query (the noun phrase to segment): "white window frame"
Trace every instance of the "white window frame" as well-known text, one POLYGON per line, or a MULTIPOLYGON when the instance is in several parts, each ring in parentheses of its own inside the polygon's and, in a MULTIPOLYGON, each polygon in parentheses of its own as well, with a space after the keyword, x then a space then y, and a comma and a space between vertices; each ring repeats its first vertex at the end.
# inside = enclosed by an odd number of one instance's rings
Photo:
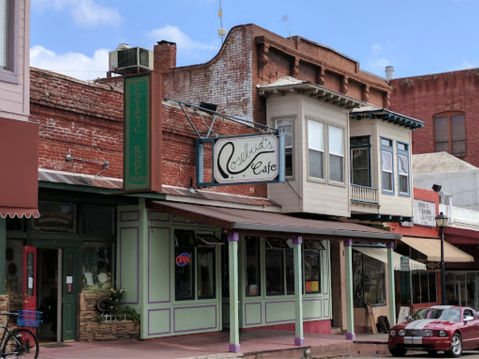
POLYGON ((325 129, 326 125, 324 123, 308 118, 307 120, 308 146, 308 154, 307 158, 308 168, 308 179, 315 180, 324 181, 325 179, 326 166, 325 165, 326 158, 325 153, 325 129), (319 152, 322 156, 322 167, 321 171, 322 177, 316 177, 311 175, 310 170, 311 164, 310 151, 319 152), (313 124, 321 126, 321 132, 320 136, 322 137, 322 148, 312 146, 311 143, 312 128, 311 124, 313 124))
POLYGON ((275 119, 275 127, 279 129, 279 128, 289 126, 291 127, 291 145, 287 146, 285 140, 285 158, 289 149, 290 152, 291 158, 291 173, 289 176, 286 172, 286 157, 285 160, 285 176, 289 178, 293 178, 294 176, 295 171, 294 150, 294 123, 293 118, 283 118, 279 119, 275 119))
POLYGON ((3 51, 6 52, 5 66, 0 66, 0 81, 16 84, 19 84, 19 33, 20 11, 20 0, 0 0, 8 5, 7 11, 5 15, 3 23, 0 23, 1 31, 6 31, 5 40, 6 42, 3 51))
POLYGON ((328 171, 328 178, 330 182, 345 184, 345 148, 345 142, 344 138, 345 130, 340 127, 328 125, 328 167, 327 165, 328 171), (342 158, 342 162, 341 175, 342 180, 338 181, 331 178, 331 156, 336 156, 342 158), (342 153, 335 153, 332 149, 333 141, 331 141, 331 129, 340 130, 341 134, 341 149, 342 153))

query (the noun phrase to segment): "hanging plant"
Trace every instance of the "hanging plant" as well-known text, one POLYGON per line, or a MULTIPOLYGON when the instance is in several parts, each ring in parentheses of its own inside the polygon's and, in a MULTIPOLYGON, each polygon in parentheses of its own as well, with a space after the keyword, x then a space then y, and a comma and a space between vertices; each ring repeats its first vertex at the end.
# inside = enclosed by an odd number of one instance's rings
POLYGON ((98 256, 99 258, 97 251, 93 248, 87 248, 84 253, 83 258, 83 263, 87 266, 89 267, 94 266, 96 265, 98 261, 98 256))

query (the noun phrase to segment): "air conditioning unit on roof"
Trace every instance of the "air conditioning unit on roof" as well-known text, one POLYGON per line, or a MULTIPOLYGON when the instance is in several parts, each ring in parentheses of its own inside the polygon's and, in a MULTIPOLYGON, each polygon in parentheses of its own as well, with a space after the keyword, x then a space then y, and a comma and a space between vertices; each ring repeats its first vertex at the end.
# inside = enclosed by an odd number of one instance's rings
POLYGON ((153 69, 153 51, 138 47, 130 48, 126 45, 122 44, 114 51, 109 52, 109 71, 115 73, 124 75, 125 74, 145 72, 149 71, 153 69))

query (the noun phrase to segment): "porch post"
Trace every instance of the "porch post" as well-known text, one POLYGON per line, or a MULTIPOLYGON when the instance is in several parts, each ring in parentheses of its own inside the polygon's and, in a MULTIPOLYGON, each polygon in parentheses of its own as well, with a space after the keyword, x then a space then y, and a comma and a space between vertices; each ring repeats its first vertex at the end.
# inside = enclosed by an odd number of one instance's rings
POLYGON ((0 295, 6 293, 5 288, 6 266, 6 259, 5 255, 6 251, 6 218, 2 218, 0 215, 0 295))
POLYGON ((303 318, 302 295, 302 250, 301 252, 302 237, 298 236, 297 238, 293 240, 294 256, 294 272, 295 306, 295 340, 294 342, 296 346, 303 346, 305 343, 303 332, 303 318))
POLYGON ((238 293, 238 246, 239 234, 235 232, 233 233, 229 233, 227 238, 229 247, 229 281, 230 303, 230 338, 229 351, 231 352, 240 353, 239 334, 239 316, 238 293))
POLYGON ((388 289, 388 295, 389 313, 389 317, 390 325, 392 326, 396 324, 396 315, 395 292, 395 282, 394 273, 393 250, 395 243, 391 242, 387 244, 387 257, 388 289))
POLYGON ((346 272, 346 298, 347 328, 346 339, 355 340, 354 323, 354 313, 353 290, 353 281, 352 258, 352 247, 353 243, 352 239, 347 239, 349 240, 344 241, 345 256, 346 272))

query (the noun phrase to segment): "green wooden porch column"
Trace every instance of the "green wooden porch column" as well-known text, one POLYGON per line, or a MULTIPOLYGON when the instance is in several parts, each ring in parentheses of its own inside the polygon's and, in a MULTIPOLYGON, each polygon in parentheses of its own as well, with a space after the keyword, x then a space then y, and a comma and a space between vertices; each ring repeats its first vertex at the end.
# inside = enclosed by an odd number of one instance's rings
POLYGON ((6 259, 5 255, 6 251, 6 218, 2 218, 0 215, 0 294, 4 294, 6 293, 5 289, 6 267, 6 259))
POLYGON ((396 314, 395 293, 395 289, 394 266, 394 262, 393 254, 394 254, 393 250, 395 243, 391 242, 387 244, 387 250, 388 288, 388 295, 389 313, 389 317, 390 325, 392 326, 396 324, 396 314))
POLYGON ((239 320, 238 287, 238 246, 239 234, 236 232, 228 234, 229 256, 229 281, 230 303, 230 338, 229 351, 231 352, 240 353, 239 334, 239 320))
POLYGON ((346 312, 347 318, 347 328, 346 339, 355 340, 354 323, 354 314, 353 291, 353 281, 352 258, 352 247, 353 243, 352 239, 349 239, 344 242, 345 253, 346 279, 346 302, 347 308, 346 312))
POLYGON ((302 237, 298 236, 297 238, 293 240, 294 250, 294 272, 295 306, 295 340, 294 342, 296 346, 303 346, 305 343, 303 332, 303 317, 302 294, 302 250, 301 252, 302 237))

